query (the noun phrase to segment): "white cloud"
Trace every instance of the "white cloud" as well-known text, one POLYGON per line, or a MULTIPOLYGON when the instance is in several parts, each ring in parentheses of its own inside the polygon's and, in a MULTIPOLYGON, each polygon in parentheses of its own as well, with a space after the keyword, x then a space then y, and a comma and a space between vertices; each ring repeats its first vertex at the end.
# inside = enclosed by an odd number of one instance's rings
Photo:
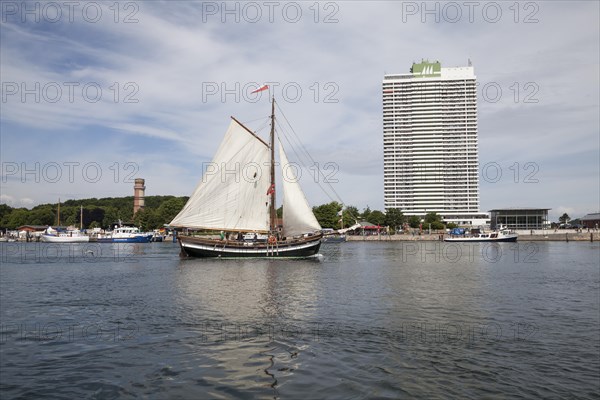
POLYGON ((15 206, 15 200, 13 196, 8 195, 4 194, 0 194, 0 204, 6 204, 10 206, 15 206))
MULTIPOLYGON (((304 15, 299 24, 287 23, 277 12, 273 24, 266 21, 266 9, 260 22, 221 23, 221 15, 203 15, 202 3, 141 2, 135 16, 140 22, 131 24, 113 22, 110 3, 102 4, 104 18, 94 25, 78 19, 75 23, 42 24, 10 22, 0 24, 2 81, 42 85, 57 81, 64 91, 58 102, 32 101, 32 94, 22 101, 19 93, 3 100, 1 120, 2 160, 33 162, 62 161, 101 162, 108 177, 112 163, 136 162, 154 194, 190 194, 199 178, 201 162, 211 159, 232 114, 247 122, 269 114, 266 97, 253 104, 241 90, 249 82, 278 81, 275 96, 303 142, 318 163, 333 162, 340 166, 340 182, 335 188, 347 203, 374 208, 383 207, 381 108, 380 90, 383 73, 406 72, 412 62, 427 57, 441 61, 444 66, 459 65, 471 57, 481 86, 494 81, 504 90, 498 103, 479 101, 480 164, 495 160, 507 168, 514 163, 534 162, 540 165, 541 182, 534 187, 515 187, 514 182, 503 181, 492 186, 481 183, 482 210, 519 204, 518 198, 532 206, 571 204, 577 212, 593 211, 598 203, 598 160, 585 151, 599 151, 598 134, 598 2, 540 2, 535 24, 521 24, 526 10, 521 9, 520 22, 516 24, 506 2, 503 19, 497 24, 486 23, 478 10, 473 24, 464 18, 457 23, 421 23, 421 15, 404 16, 402 2, 336 2, 338 23, 322 24, 323 18, 334 10, 321 8, 317 24, 309 3, 301 3, 304 15), (102 99, 94 103, 85 101, 80 89, 87 83, 97 83, 102 90, 102 99), (301 87, 303 97, 297 102, 285 101, 283 85, 301 87), (537 84, 536 103, 523 103, 529 81, 537 84), (78 82, 73 103, 66 94, 64 82, 78 82), (579 196, 555 190, 559 187, 572 187, 579 196), (206 89, 216 83, 219 93, 207 96, 206 89), (221 99, 222 89, 232 89, 241 88, 221 99), (586 160, 570 168, 576 158, 586 160), (337 103, 325 103, 327 95, 337 103), (515 90, 519 89, 518 101, 514 102, 515 90), (126 96, 138 103, 125 103, 126 96)), ((59 194, 69 193, 79 197, 130 195, 130 185, 104 179, 93 186, 84 181, 33 184, 9 181, 2 189, 8 197, 33 199, 35 203, 54 201, 59 194)), ((329 200, 310 188, 307 195, 313 203, 329 200)))

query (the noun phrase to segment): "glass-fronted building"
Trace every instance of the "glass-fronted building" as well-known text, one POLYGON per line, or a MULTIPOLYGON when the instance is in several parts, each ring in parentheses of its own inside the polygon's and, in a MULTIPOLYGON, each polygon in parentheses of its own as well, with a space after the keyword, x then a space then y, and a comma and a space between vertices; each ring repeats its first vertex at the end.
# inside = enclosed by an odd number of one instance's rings
POLYGON ((506 208, 504 209, 497 209, 489 210, 490 216, 490 221, 491 229, 497 229, 502 227, 514 230, 532 230, 549 228, 548 214, 549 208, 506 208))

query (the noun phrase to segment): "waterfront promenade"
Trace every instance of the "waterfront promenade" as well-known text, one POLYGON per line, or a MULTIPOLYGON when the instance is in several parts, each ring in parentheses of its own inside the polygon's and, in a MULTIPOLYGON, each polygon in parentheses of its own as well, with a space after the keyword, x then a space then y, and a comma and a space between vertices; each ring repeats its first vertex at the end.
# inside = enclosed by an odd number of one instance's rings
MULTIPOLYGON (((592 230, 588 231, 585 229, 580 232, 576 230, 540 230, 526 231, 522 230, 516 231, 519 236, 518 241, 578 241, 595 242, 600 240, 600 230, 592 230)), ((391 235, 382 234, 378 235, 347 235, 347 241, 439 241, 448 234, 440 232, 437 233, 432 231, 431 235, 427 233, 419 234, 406 233, 391 235)))

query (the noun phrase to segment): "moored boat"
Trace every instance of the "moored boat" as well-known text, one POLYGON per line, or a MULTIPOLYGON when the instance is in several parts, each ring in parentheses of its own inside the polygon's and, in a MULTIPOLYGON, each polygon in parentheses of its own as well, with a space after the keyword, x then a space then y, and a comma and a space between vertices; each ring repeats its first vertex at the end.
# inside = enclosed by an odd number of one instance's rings
POLYGON ((81 231, 76 229, 72 230, 60 231, 56 230, 49 226, 43 234, 42 234, 40 239, 42 242, 53 243, 82 243, 89 242, 89 236, 85 235, 81 231))
POLYGON ((105 234, 99 234, 96 239, 97 242, 102 243, 147 243, 151 241, 153 234, 140 232, 137 227, 125 226, 119 226, 121 227, 116 227, 113 231, 105 234))
POLYGON ((278 226, 275 205, 275 102, 273 98, 270 120, 271 124, 269 144, 233 117, 211 164, 212 170, 207 169, 200 182, 184 207, 169 225, 179 230, 177 237, 183 256, 202 257, 309 257, 318 254, 322 238, 321 228, 308 203, 287 158, 282 143, 278 140, 280 166, 282 170, 283 208, 282 227, 278 226), (194 236, 192 231, 201 231, 213 236, 194 236), (261 170, 265 166, 269 167, 267 171, 261 170))
POLYGON ((346 242, 347 238, 345 234, 341 234, 338 232, 330 228, 327 228, 322 230, 323 236, 323 242, 326 243, 341 243, 346 242))
POLYGON ((516 242, 518 238, 518 235, 509 231, 505 229, 500 230, 488 233, 482 232, 483 233, 471 234, 451 235, 444 238, 444 242, 516 242))

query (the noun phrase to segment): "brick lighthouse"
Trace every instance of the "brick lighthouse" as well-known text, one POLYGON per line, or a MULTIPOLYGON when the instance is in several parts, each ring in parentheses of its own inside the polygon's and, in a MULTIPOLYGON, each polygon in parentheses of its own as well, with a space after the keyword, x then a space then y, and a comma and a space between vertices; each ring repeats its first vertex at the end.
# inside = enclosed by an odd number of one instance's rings
POLYGON ((145 180, 141 178, 136 178, 134 188, 134 198, 133 215, 135 215, 137 211, 144 208, 145 188, 145 180))

